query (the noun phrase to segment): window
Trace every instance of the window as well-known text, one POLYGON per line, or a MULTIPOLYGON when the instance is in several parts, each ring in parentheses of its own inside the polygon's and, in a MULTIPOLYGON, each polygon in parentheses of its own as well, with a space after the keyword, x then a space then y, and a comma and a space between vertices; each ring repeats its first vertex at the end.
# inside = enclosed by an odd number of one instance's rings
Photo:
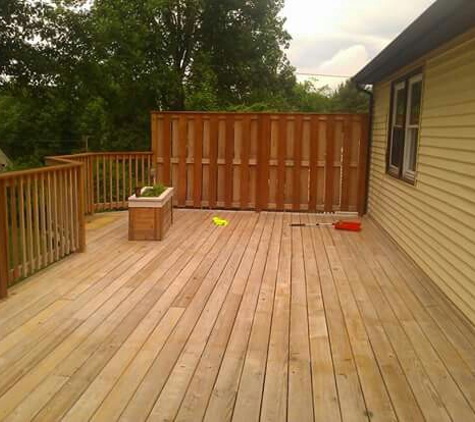
POLYGON ((388 172, 392 175, 410 182, 414 183, 415 179, 416 162, 418 145, 421 106, 422 88, 422 74, 418 73, 393 84, 391 112, 391 127, 389 143, 388 160, 388 172))

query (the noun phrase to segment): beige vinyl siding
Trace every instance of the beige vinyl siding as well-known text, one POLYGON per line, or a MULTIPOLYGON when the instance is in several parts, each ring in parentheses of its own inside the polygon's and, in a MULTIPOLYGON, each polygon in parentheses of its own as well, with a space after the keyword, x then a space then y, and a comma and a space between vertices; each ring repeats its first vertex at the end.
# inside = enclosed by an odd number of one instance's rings
POLYGON ((462 43, 417 65, 424 65, 424 81, 416 182, 414 186, 386 174, 386 157, 390 108, 390 95, 391 83, 400 73, 387 81, 376 85, 374 89, 375 102, 372 134, 373 138, 368 212, 394 239, 450 298, 471 321, 475 322, 475 72, 475 35, 462 43))

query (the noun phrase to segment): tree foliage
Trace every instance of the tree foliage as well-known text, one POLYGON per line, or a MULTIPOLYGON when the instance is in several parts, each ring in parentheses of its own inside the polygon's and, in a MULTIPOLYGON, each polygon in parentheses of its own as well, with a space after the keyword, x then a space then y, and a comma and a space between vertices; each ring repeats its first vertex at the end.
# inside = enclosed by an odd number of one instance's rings
POLYGON ((285 53, 290 41, 280 14, 284 0, 58 0, 3 0, 0 4, 0 146, 14 157, 36 156, 81 149, 87 136, 91 148, 108 150, 149 149, 149 111, 153 109, 170 110, 326 111, 339 110, 350 106, 352 111, 362 111, 366 100, 348 84, 340 88, 335 95, 325 89, 316 90, 311 83, 298 83, 285 53))

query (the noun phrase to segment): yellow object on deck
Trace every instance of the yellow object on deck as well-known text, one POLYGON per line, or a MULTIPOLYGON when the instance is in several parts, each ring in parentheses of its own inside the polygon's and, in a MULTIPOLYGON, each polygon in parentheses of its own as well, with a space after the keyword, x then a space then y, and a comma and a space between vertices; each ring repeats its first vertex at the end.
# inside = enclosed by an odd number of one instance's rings
POLYGON ((223 219, 219 217, 213 217, 213 222, 218 226, 226 226, 230 223, 225 219, 223 219))

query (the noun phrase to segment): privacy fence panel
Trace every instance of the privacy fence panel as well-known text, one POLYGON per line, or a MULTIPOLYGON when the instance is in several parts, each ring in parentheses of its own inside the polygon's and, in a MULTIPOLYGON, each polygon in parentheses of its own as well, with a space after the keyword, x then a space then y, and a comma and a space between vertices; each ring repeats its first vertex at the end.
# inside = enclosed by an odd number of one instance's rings
POLYGON ((158 179, 176 188, 175 205, 182 207, 268 210, 323 211, 357 211, 363 214, 366 183, 368 116, 360 114, 271 114, 152 112, 152 146, 158 179))

